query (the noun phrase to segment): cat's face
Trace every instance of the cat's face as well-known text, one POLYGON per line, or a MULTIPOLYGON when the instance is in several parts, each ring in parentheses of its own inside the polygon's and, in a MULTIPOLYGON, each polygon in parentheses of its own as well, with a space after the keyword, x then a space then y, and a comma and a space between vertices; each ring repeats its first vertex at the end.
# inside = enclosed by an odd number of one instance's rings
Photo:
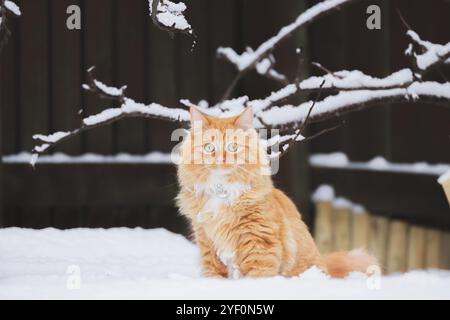
POLYGON ((238 169, 256 171, 264 164, 265 154, 257 133, 253 126, 253 113, 250 107, 238 116, 227 118, 219 118, 206 115, 195 108, 191 108, 191 128, 190 133, 182 147, 182 164, 186 165, 192 170, 199 170, 199 174, 204 170, 215 170, 219 169, 228 170, 238 169))

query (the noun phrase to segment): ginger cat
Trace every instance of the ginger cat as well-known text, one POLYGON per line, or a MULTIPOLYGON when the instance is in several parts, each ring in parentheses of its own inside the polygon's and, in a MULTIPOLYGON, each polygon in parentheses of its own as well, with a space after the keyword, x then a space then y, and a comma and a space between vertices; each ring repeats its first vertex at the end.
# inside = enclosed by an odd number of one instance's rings
POLYGON ((334 277, 343 277, 352 271, 366 272, 368 266, 376 263, 376 259, 361 250, 346 252, 338 252, 323 256, 319 252, 309 231, 295 205, 283 192, 274 187, 270 175, 264 173, 268 168, 266 152, 253 127, 253 113, 251 107, 246 108, 239 116, 227 118, 218 118, 206 115, 192 106, 191 111, 191 131, 181 145, 181 161, 178 167, 178 178, 181 189, 176 201, 181 213, 189 219, 198 245, 201 251, 203 274, 209 277, 222 277, 237 278, 242 277, 297 276, 312 266, 316 266, 334 277), (238 132, 235 136, 229 133, 238 132))

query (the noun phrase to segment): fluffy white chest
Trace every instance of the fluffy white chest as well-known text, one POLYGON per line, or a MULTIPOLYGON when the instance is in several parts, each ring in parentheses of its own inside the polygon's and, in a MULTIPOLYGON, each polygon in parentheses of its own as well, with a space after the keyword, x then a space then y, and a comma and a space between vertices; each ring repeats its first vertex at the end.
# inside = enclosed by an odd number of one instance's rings
POLYGON ((210 175, 206 183, 200 184, 195 184, 194 189, 195 193, 201 195, 206 196, 207 200, 203 208, 203 212, 208 212, 215 214, 225 205, 230 205, 245 192, 250 190, 250 186, 251 185, 233 182, 233 183, 228 182, 227 176, 227 172, 218 170, 210 175))

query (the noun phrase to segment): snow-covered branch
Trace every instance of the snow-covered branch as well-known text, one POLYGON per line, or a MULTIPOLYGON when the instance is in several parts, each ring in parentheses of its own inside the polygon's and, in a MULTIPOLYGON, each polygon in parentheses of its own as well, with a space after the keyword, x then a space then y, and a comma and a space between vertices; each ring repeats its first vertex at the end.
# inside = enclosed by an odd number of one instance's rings
MULTIPOLYGON (((450 83, 426 82, 414 82, 408 86, 388 89, 374 90, 365 89, 361 90, 342 91, 335 95, 329 96, 317 103, 310 117, 310 122, 317 122, 340 116, 346 113, 353 112, 379 104, 396 103, 400 102, 421 103, 427 102, 431 103, 440 104, 450 107, 450 83)), ((288 105, 271 107, 258 115, 270 126, 280 126, 291 125, 296 126, 305 120, 308 112, 307 106, 312 104, 310 100, 299 105, 288 105)))
POLYGON ((37 134, 32 137, 39 144, 34 147, 32 151, 33 155, 31 163, 34 164, 40 154, 70 138, 83 132, 100 126, 104 126, 125 118, 136 117, 158 119, 174 122, 184 122, 189 120, 189 112, 183 109, 166 107, 156 103, 146 104, 137 102, 125 95, 126 86, 119 88, 108 86, 94 78, 93 74, 94 68, 92 67, 88 69, 88 76, 89 82, 81 87, 87 91, 94 93, 103 98, 115 100, 121 104, 118 107, 108 108, 95 115, 88 116, 82 119, 80 127, 70 131, 58 132, 48 135, 37 134))
POLYGON ((21 12, 19 6, 15 2, 8 0, 0 0, 0 52, 6 44, 11 33, 8 27, 7 22, 9 16, 13 16, 17 17, 21 16, 21 12))
POLYGON ((219 57, 223 57, 236 66, 237 70, 239 71, 227 89, 222 99, 223 100, 228 99, 239 80, 251 70, 255 68, 261 61, 269 56, 277 46, 299 29, 308 25, 314 22, 318 19, 332 12, 333 10, 338 9, 356 0, 325 0, 311 7, 298 16, 296 20, 290 24, 280 29, 278 33, 264 42, 255 50, 248 49, 241 54, 236 53, 232 48, 218 48, 218 53, 219 57))
MULTIPOLYGON (((253 107, 256 128, 281 129, 281 134, 270 139, 269 144, 278 143, 283 151, 271 156, 282 156, 295 142, 304 142, 338 127, 338 125, 307 137, 302 136, 307 124, 335 118, 347 113, 378 105, 384 105, 388 103, 432 103, 450 107, 450 84, 447 80, 443 82, 429 81, 425 79, 430 71, 450 62, 450 42, 444 45, 436 44, 423 40, 413 30, 408 30, 407 35, 412 41, 405 54, 413 58, 411 67, 400 70, 381 78, 374 77, 357 70, 343 70, 333 72, 317 63, 313 64, 325 73, 320 76, 314 76, 304 79, 298 78, 288 84, 288 79, 274 70, 273 48, 297 29, 310 23, 332 10, 354 0, 326 0, 307 10, 297 18, 295 22, 281 29, 278 34, 260 45, 256 50, 248 49, 240 55, 229 48, 219 48, 218 52, 235 65, 239 72, 230 86, 231 89, 247 71, 253 68, 261 74, 273 78, 282 83, 283 87, 264 98, 249 101, 246 96, 222 100, 216 105, 208 107, 206 111, 209 115, 226 117, 238 114, 248 105, 253 107), (316 100, 304 102, 298 105, 288 104, 288 99, 301 94, 307 97, 311 92, 317 93, 316 100), (325 97, 319 100, 319 93, 324 93, 325 97)), ((135 101, 125 95, 126 87, 116 88, 107 86, 92 76, 93 69, 88 69, 89 81, 83 88, 104 98, 111 99, 119 102, 119 107, 107 109, 98 114, 84 118, 80 128, 66 132, 60 132, 48 136, 38 135, 34 137, 41 144, 35 147, 33 152, 36 156, 44 152, 49 148, 83 131, 96 127, 106 125, 126 117, 135 117, 156 118, 164 120, 185 122, 189 121, 189 113, 184 109, 167 107, 154 103, 147 105, 135 101)), ((192 105, 187 99, 180 102, 187 106, 192 105)))
POLYGON ((436 44, 426 41, 422 40, 416 32, 412 30, 408 30, 407 35, 411 38, 412 42, 408 47, 405 52, 405 54, 414 58, 415 62, 417 68, 419 73, 426 72, 441 64, 450 64, 450 42, 444 45, 436 44))
POLYGON ((169 33, 171 36, 175 33, 181 33, 190 35, 194 35, 193 30, 191 26, 184 15, 184 12, 187 10, 186 5, 182 2, 175 3, 168 0, 149 0, 149 12, 154 24, 160 29, 169 33))

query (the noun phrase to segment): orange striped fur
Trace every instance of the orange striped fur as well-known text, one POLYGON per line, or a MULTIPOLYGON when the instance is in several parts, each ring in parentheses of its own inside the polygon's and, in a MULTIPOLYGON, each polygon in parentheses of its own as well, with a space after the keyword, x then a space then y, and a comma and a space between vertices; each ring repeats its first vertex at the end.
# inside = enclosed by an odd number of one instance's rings
MULTIPOLYGON (((193 144, 196 133, 192 128, 190 134, 184 141, 181 150, 182 160, 178 167, 178 175, 180 190, 177 201, 181 213, 189 219, 194 233, 195 239, 201 251, 203 272, 204 276, 237 278, 242 277, 265 277, 278 275, 297 276, 312 266, 316 266, 335 277, 344 277, 351 271, 365 271, 368 266, 376 263, 375 259, 363 252, 353 253, 337 253, 323 257, 319 252, 309 231, 295 205, 282 191, 274 188, 270 175, 261 174, 264 165, 262 160, 256 163, 226 164, 219 161, 212 164, 194 164, 187 161, 192 155, 204 152, 205 144, 215 139, 200 137, 201 143, 193 144), (207 191, 218 186, 226 189, 228 197, 224 200, 207 191)), ((191 121, 200 121, 202 129, 215 128, 222 134, 225 141, 222 146, 216 146, 217 157, 221 148, 227 154, 225 129, 243 129, 246 135, 253 136, 257 133, 252 127, 253 116, 251 108, 247 108, 241 115, 229 118, 216 118, 203 114, 195 108, 191 108, 191 121)), ((254 151, 243 145, 239 152, 250 152, 260 156, 265 154, 261 145, 254 151)))

